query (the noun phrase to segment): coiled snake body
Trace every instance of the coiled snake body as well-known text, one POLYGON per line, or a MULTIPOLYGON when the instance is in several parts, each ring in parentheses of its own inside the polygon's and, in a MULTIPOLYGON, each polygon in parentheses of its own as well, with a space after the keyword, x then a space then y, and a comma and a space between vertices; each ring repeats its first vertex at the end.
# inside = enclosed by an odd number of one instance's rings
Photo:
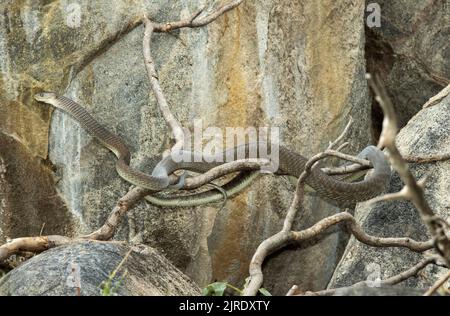
MULTIPOLYGON (((134 185, 148 189, 154 192, 162 191, 170 186, 171 182, 169 175, 179 169, 186 169, 198 172, 204 172, 221 164, 220 162, 207 162, 203 161, 197 162, 193 159, 188 162, 174 162, 169 155, 156 166, 151 175, 146 174, 130 167, 130 153, 128 148, 117 135, 110 132, 102 126, 81 106, 68 98, 49 92, 35 94, 35 100, 47 103, 59 108, 73 116, 87 132, 98 139, 101 143, 117 156, 116 169, 121 177, 134 185)), ((374 146, 369 146, 360 153, 359 157, 369 160, 374 168, 373 173, 361 181, 350 183, 342 181, 327 175, 318 168, 313 168, 304 182, 311 187, 320 195, 344 204, 354 203, 370 199, 383 192, 390 176, 390 168, 386 161, 383 153, 374 146)), ((167 206, 192 206, 204 204, 222 199, 222 194, 212 191, 208 191, 203 193, 181 197, 168 198, 160 197, 149 197, 150 202, 167 206)), ((289 175, 299 177, 304 169, 308 159, 297 153, 283 146, 279 146, 279 168, 277 174, 289 175)), ((255 177, 255 173, 250 173, 234 179, 224 186, 228 196, 235 194, 244 188, 255 177)), ((257 158, 251 153, 259 153, 258 147, 262 143, 255 142, 228 149, 236 153, 244 148, 246 154, 245 158, 257 158)), ((193 156, 199 154, 191 152, 184 152, 193 156)))

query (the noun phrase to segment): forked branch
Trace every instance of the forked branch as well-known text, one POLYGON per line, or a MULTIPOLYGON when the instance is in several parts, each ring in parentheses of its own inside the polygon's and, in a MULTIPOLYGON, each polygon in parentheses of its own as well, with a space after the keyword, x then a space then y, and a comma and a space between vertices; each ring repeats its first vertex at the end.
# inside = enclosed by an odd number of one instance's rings
POLYGON ((201 27, 206 25, 212 22, 225 13, 235 8, 241 4, 245 0, 234 0, 217 8, 214 11, 203 17, 200 17, 204 10, 205 9, 200 9, 188 18, 180 20, 175 22, 157 23, 154 24, 154 32, 167 32, 181 28, 186 28, 184 27, 192 28, 201 27))

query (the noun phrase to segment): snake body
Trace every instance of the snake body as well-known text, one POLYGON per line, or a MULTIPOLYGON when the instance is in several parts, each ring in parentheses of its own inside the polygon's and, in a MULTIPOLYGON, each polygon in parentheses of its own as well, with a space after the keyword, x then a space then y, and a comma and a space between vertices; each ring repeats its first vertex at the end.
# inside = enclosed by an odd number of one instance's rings
MULTIPOLYGON (((198 158, 199 153, 184 151, 184 155, 191 156, 191 159, 175 162, 170 155, 163 159, 154 169, 151 175, 146 174, 130 167, 130 151, 120 138, 103 127, 79 104, 65 97, 49 92, 35 94, 35 100, 50 104, 57 108, 61 109, 74 117, 87 132, 99 140, 103 145, 114 153, 117 157, 116 170, 121 177, 134 185, 148 189, 155 193, 167 188, 172 184, 170 176, 175 170, 186 169, 198 172, 205 172, 223 163, 221 162, 207 162, 198 158)), ((368 146, 360 153, 359 157, 369 160, 374 168, 372 174, 361 181, 350 183, 336 179, 323 173, 318 167, 312 169, 305 182, 320 195, 344 204, 359 202, 372 198, 383 192, 390 176, 390 168, 386 161, 383 153, 374 146, 368 146)), ((166 206, 191 206, 204 204, 222 199, 224 195, 211 191, 204 193, 171 198, 159 197, 147 197, 151 202, 166 206)), ((283 146, 279 146, 279 168, 277 174, 289 175, 299 177, 309 159, 283 146)), ((256 142, 237 146, 224 152, 224 157, 236 156, 238 152, 245 152, 245 158, 258 158, 259 148, 264 143, 256 142)), ((223 187, 230 196, 240 191, 254 179, 255 172, 242 175, 223 187)))

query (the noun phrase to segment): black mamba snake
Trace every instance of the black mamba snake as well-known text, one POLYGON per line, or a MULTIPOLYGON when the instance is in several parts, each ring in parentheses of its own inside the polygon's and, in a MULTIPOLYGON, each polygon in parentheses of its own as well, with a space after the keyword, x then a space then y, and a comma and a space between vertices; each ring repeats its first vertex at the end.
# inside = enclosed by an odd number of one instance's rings
MULTIPOLYGON (((203 160, 193 159, 200 154, 183 150, 184 154, 191 158, 176 163, 170 155, 163 159, 154 169, 151 175, 146 174, 130 167, 130 152, 128 148, 118 136, 110 132, 98 123, 82 106, 67 98, 50 92, 44 92, 34 95, 37 101, 47 103, 66 112, 75 118, 88 133, 99 140, 103 145, 114 153, 117 157, 116 170, 123 179, 137 186, 156 192, 163 191, 172 185, 170 174, 177 170, 185 169, 203 173, 224 162, 207 162, 203 160)), ((307 185, 313 188, 319 195, 343 204, 348 204, 368 200, 382 193, 385 188, 391 173, 390 168, 382 152, 374 146, 368 146, 358 156, 371 162, 374 169, 372 173, 363 180, 351 183, 339 180, 324 173, 318 168, 313 168, 305 181, 307 185)), ((223 194, 211 191, 190 195, 173 197, 151 196, 145 197, 151 202, 163 206, 195 206, 217 201, 223 199, 223 194)), ((303 171, 308 159, 284 146, 279 146, 279 167, 275 174, 290 175, 298 178, 303 171)), ((241 190, 253 180, 258 172, 254 171, 249 173, 244 173, 229 182, 223 188, 229 197, 241 190)), ((234 155, 241 150, 245 151, 245 158, 258 158, 260 142, 255 142, 235 147, 224 152, 224 157, 238 157, 234 155)))

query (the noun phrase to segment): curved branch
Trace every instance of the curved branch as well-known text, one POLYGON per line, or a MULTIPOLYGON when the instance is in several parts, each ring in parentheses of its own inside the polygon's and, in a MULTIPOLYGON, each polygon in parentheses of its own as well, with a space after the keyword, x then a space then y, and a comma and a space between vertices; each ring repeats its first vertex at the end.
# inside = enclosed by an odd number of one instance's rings
POLYGON ((104 240, 102 241, 110 240, 114 236, 115 232, 123 217, 128 211, 146 195, 148 191, 142 188, 137 187, 132 189, 126 194, 121 198, 120 198, 111 212, 108 218, 104 224, 100 228, 88 235, 80 237, 84 239, 97 240, 104 240))
POLYGON ((344 212, 325 218, 317 223, 310 228, 297 232, 292 232, 291 240, 298 243, 312 238, 323 232, 330 227, 338 224, 342 222, 346 222, 349 232, 360 242, 373 247, 403 247, 415 252, 423 252, 433 248, 433 240, 429 240, 425 242, 419 242, 409 238, 387 238, 372 236, 365 233, 360 225, 357 223, 355 218, 349 213, 344 212))
POLYGON ((144 15, 142 20, 145 26, 145 30, 143 40, 143 51, 145 64, 150 84, 156 98, 158 105, 165 120, 171 129, 175 142, 174 149, 179 150, 183 150, 184 140, 184 133, 180 123, 171 112, 164 94, 160 85, 158 76, 151 53, 150 46, 151 48, 151 38, 154 30, 154 26, 150 20, 144 15))
POLYGON ((190 190, 195 189, 211 182, 217 179, 226 175, 234 173, 239 171, 250 170, 259 170, 264 167, 268 167, 271 163, 269 160, 256 158, 255 159, 251 158, 252 159, 245 159, 232 161, 213 168, 206 172, 197 176, 191 178, 187 178, 183 187, 183 190, 190 190))
MULTIPOLYGON (((393 285, 397 284, 411 277, 415 276, 422 270, 431 264, 435 264, 437 260, 436 256, 426 258, 421 261, 417 264, 409 269, 389 278, 380 281, 378 285, 380 286, 393 285)), ((330 289, 314 292, 309 291, 302 294, 297 295, 299 296, 330 296, 343 291, 349 290, 349 289, 361 286, 371 286, 373 282, 362 281, 352 285, 348 287, 344 287, 340 288, 330 289)))
POLYGON ((434 294, 441 286, 443 286, 446 281, 450 279, 450 271, 449 271, 445 274, 435 282, 431 288, 426 291, 423 296, 430 296, 434 294))
POLYGON ((203 9, 198 11, 188 18, 173 22, 159 23, 154 23, 154 32, 167 32, 181 28, 190 27, 188 28, 193 28, 205 26, 212 22, 225 13, 235 8, 241 4, 244 0, 234 0, 227 4, 221 6, 209 14, 204 17, 198 17, 203 13, 203 9))
POLYGON ((48 235, 50 236, 31 237, 27 237, 17 238, 10 241, 0 246, 0 262, 5 260, 11 256, 22 251, 39 252, 58 246, 68 244, 74 241, 70 238, 62 236, 56 235, 48 235))

